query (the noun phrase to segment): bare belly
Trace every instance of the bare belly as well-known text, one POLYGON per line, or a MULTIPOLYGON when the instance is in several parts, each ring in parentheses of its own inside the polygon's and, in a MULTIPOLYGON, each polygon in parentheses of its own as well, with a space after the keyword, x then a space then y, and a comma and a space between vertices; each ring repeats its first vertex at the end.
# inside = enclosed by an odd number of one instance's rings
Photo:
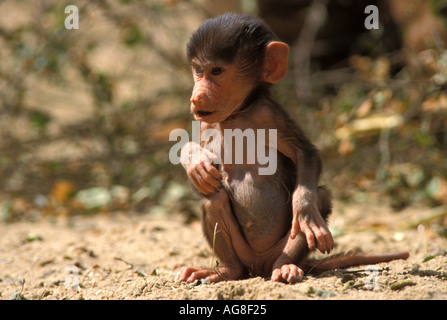
POLYGON ((249 246, 257 253, 262 253, 267 251, 274 247, 285 234, 289 231, 292 219, 291 195, 286 186, 281 180, 279 176, 259 176, 245 166, 240 166, 234 165, 228 172, 224 185, 230 197, 234 214, 240 226, 242 232, 249 246))

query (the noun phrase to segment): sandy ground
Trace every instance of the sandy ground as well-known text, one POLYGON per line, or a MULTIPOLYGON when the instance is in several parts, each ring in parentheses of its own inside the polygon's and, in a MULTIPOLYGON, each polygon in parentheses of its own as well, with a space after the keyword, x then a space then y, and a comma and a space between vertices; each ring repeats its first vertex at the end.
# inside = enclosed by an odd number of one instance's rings
POLYGON ((21 222, 0 225, 0 299, 22 298, 31 299, 203 299, 376 299, 447 299, 447 239, 434 233, 430 227, 404 229, 400 223, 423 213, 422 209, 410 209, 402 213, 394 213, 386 209, 371 209, 356 206, 346 207, 338 205, 340 214, 335 214, 331 221, 333 232, 336 237, 336 253, 360 248, 363 252, 386 252, 405 249, 410 252, 410 259, 379 264, 375 270, 362 267, 350 268, 351 272, 337 270, 317 275, 306 275, 303 282, 293 285, 277 283, 258 277, 245 280, 220 282, 216 284, 199 284, 189 285, 176 281, 176 275, 183 265, 210 266, 213 260, 212 253, 201 234, 199 224, 185 224, 180 216, 156 217, 117 213, 107 216, 73 217, 68 220, 44 220, 37 222, 21 222), (369 220, 363 216, 370 210, 369 220), (426 257, 432 258, 424 263, 426 257))

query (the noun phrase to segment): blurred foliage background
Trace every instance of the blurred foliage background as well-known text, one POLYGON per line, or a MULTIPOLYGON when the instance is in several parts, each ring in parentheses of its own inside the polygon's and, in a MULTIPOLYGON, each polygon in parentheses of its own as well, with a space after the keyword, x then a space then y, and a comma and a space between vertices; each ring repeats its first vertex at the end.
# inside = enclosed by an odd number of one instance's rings
POLYGON ((159 214, 181 213, 190 218, 198 217, 197 204, 182 167, 169 163, 168 152, 175 142, 169 141, 170 130, 190 127, 189 98, 193 82, 183 51, 190 35, 205 19, 227 11, 243 11, 261 15, 291 48, 289 71, 285 80, 275 87, 275 96, 301 125, 321 150, 325 168, 322 182, 330 187, 337 200, 389 205, 398 210, 414 204, 429 206, 447 205, 447 53, 446 46, 447 0, 356 1, 352 0, 238 0, 226 1, 198 0, 5 0, 0 2, 0 220, 5 222, 46 217, 119 211, 159 214), (364 23, 367 15, 364 10, 369 3, 379 7, 380 29, 366 30, 364 23), (79 29, 67 30, 63 24, 69 14, 64 12, 67 5, 76 5, 79 10, 79 29))

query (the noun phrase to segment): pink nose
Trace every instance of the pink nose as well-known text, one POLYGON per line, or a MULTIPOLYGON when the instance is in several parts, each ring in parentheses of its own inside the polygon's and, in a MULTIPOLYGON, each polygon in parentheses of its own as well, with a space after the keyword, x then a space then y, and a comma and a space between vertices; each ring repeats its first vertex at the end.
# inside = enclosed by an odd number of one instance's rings
POLYGON ((202 91, 198 91, 200 92, 193 92, 193 93, 190 100, 194 105, 202 105, 205 103, 207 96, 206 98, 206 93, 202 91))

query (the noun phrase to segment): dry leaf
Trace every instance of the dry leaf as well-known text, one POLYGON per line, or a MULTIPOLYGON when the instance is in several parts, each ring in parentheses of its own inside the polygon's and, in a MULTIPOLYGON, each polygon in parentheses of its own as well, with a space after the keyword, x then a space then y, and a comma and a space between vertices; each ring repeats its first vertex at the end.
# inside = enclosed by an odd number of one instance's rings
POLYGON ((354 151, 355 147, 350 138, 348 137, 341 140, 338 149, 338 153, 343 156, 346 156, 350 154, 354 151))
POLYGON ((64 180, 59 180, 54 185, 50 195, 51 199, 52 199, 60 203, 66 203, 75 188, 73 184, 71 182, 64 180))
POLYGON ((422 110, 425 112, 435 113, 445 111, 443 112, 447 111, 447 96, 444 92, 434 97, 430 97, 425 100, 422 105, 422 110))
POLYGON ((362 103, 357 110, 358 111, 356 113, 357 117, 363 117, 367 115, 371 110, 373 106, 373 103, 371 99, 368 99, 362 103))

